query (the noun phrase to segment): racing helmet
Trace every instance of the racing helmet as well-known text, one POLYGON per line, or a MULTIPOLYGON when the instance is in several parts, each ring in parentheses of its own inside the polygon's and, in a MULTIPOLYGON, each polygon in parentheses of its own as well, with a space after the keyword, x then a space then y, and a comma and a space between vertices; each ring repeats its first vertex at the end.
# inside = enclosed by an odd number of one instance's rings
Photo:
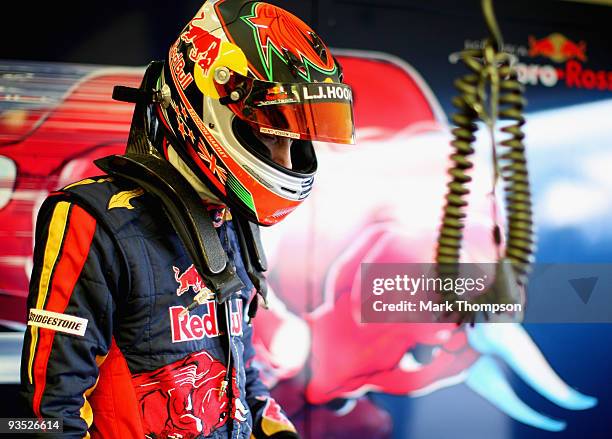
POLYGON ((205 3, 171 46, 157 85, 169 98, 154 107, 167 138, 162 147, 163 155, 176 154, 219 199, 251 221, 263 225, 272 225, 282 220, 306 198, 312 189, 317 163, 312 141, 354 144, 354 132, 351 88, 342 82, 342 68, 315 32, 301 20, 282 8, 263 2, 244 0, 210 0, 205 3), (291 156, 292 170, 273 162, 267 148, 255 133, 292 138, 291 156))

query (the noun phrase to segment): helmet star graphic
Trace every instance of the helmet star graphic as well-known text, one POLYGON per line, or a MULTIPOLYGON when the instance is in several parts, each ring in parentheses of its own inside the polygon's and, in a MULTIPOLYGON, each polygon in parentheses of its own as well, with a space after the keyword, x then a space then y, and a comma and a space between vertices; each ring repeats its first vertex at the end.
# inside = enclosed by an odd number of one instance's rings
POLYGON ((182 121, 180 117, 178 117, 177 120, 178 125, 178 129, 183 138, 184 139, 186 138, 187 132, 185 128, 184 122, 182 121))
POLYGON ((193 130, 191 130, 188 126, 187 128, 188 133, 187 131, 188 136, 191 140, 192 145, 195 141, 195 136, 193 130))
POLYGON ((336 66, 333 58, 325 45, 307 25, 285 10, 266 3, 255 3, 252 10, 252 15, 241 18, 252 27, 256 43, 265 72, 268 80, 274 80, 272 54, 274 53, 285 63, 295 68, 296 74, 310 82, 310 67, 330 75, 335 72, 336 66))
POLYGON ((184 119, 186 120, 188 118, 188 114, 186 108, 181 103, 180 107, 181 113, 184 119))

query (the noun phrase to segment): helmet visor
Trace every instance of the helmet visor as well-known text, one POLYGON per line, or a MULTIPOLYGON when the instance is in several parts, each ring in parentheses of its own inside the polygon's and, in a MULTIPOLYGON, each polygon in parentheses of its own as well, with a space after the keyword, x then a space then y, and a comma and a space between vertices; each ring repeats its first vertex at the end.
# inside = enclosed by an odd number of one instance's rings
POLYGON ((346 144, 355 144, 352 98, 352 91, 349 85, 338 83, 281 83, 264 81, 242 75, 230 70, 223 83, 214 82, 223 103, 227 105, 235 115, 244 121, 257 126, 261 133, 306 140, 322 141, 346 144))

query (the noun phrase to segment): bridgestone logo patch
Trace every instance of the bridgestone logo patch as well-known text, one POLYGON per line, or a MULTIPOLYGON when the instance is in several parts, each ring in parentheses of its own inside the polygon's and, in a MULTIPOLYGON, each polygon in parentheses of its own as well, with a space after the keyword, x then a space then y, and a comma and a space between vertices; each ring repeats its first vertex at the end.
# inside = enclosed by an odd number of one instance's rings
POLYGON ((35 309, 30 309, 29 314, 28 325, 49 329, 69 334, 80 336, 84 336, 88 322, 88 320, 86 319, 70 315, 43 310, 35 309))

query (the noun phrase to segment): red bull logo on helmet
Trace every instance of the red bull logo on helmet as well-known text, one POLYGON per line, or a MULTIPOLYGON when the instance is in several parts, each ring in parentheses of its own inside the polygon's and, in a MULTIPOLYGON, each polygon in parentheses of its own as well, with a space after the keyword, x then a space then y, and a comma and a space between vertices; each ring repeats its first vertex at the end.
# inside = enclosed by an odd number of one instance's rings
POLYGON ((171 46, 169 54, 169 66, 174 74, 179 85, 183 91, 193 80, 193 76, 189 73, 185 73, 184 69, 185 67, 185 61, 182 53, 178 52, 178 41, 171 46))
POLYGON ((221 40, 206 30, 205 17, 205 12, 201 10, 201 13, 192 19, 188 25, 186 30, 181 34, 180 39, 186 43, 190 43, 192 46, 188 53, 190 59, 197 64, 203 69, 206 76, 211 66, 218 57, 221 44, 221 40))

